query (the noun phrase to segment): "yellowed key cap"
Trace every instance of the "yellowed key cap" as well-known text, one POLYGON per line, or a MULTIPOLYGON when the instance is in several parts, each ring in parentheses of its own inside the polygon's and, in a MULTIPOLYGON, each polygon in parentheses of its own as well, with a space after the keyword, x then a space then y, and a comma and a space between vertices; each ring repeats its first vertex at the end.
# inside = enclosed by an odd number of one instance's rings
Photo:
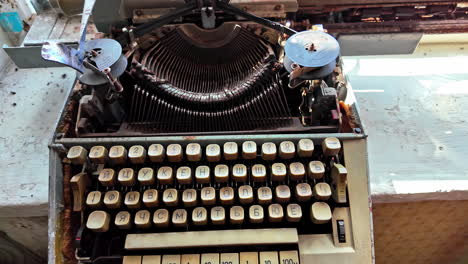
POLYGON ((146 150, 143 146, 139 145, 135 145, 130 148, 128 152, 128 157, 131 163, 136 164, 141 164, 145 162, 146 156, 146 150))
POLYGON ((165 157, 165 151, 164 147, 160 144, 153 144, 149 146, 147 154, 151 162, 163 162, 165 157))
POLYGON ((228 182, 229 176, 229 168, 228 166, 223 164, 218 164, 220 165, 216 165, 214 171, 215 181, 219 183, 228 182))
POLYGON ((308 167, 308 174, 309 178, 314 179, 319 179, 323 177, 324 176, 325 170, 324 164, 320 161, 310 161, 308 167))
POLYGON ((251 167, 252 180, 255 182, 265 182, 266 180, 266 167, 262 164, 256 164, 251 167))
POLYGON ((202 152, 200 144, 196 143, 191 143, 186 146, 186 152, 187 160, 190 161, 197 162, 195 161, 200 161, 202 156, 202 152))
POLYGON ((246 182, 247 180, 247 167, 243 164, 235 164, 232 169, 232 180, 238 182, 246 182))
POLYGON ((244 221, 244 211, 243 207, 239 206, 234 206, 230 208, 230 223, 233 224, 242 224, 244 221))
POLYGON ((283 220, 284 214, 282 206, 279 204, 272 204, 268 206, 268 214, 269 222, 280 222, 283 220))
POLYGON ((159 255, 144 255, 142 259, 142 263, 140 264, 161 264, 161 256, 159 255))
POLYGON ((110 160, 112 164, 116 165, 121 164, 125 164, 127 159, 127 151, 124 146, 112 146, 108 154, 109 156, 109 160, 110 160))
POLYGON ((114 223, 119 229, 130 229, 131 227, 131 216, 129 212, 125 211, 121 211, 116 215, 114 223))
POLYGON ((192 171, 190 167, 185 166, 177 168, 176 177, 179 184, 191 184, 192 182, 192 171))
POLYGON ((220 206, 217 206, 212 208, 210 213, 211 219, 212 224, 218 225, 225 224, 225 210, 224 208, 220 206))
POLYGON ((208 221, 208 214, 207 210, 203 207, 196 207, 192 212, 192 221, 194 225, 206 225, 208 221))
POLYGON ((223 264, 239 264, 239 254, 237 253, 221 253, 220 256, 220 263, 223 264))
POLYGON ((242 143, 242 155, 243 159, 255 159, 257 155, 257 146, 255 142, 253 141, 247 141, 242 143))
POLYGON ((181 255, 163 255, 161 264, 181 264, 181 255))
POLYGON ((122 199, 121 194, 117 191, 107 191, 104 196, 104 203, 108 209, 116 209, 121 207, 122 199))
POLYGON ((130 209, 137 209, 141 207, 140 197, 140 193, 136 191, 133 191, 129 192, 125 195, 124 204, 130 209))
POLYGON ((125 256, 124 255, 122 264, 141 264, 142 258, 141 256, 125 256))
POLYGON ((183 154, 182 147, 180 144, 171 144, 167 146, 166 155, 169 162, 181 162, 183 158, 183 154))
POLYGON ((284 181, 286 177, 287 172, 286 167, 286 165, 282 163, 273 163, 271 167, 271 176, 273 181, 284 181))
POLYGON ((85 163, 87 158, 88 152, 86 149, 80 146, 74 146, 70 148, 67 154, 67 158, 75 165, 80 165, 85 163))
MULTIPOLYGON (((261 252, 259 253, 259 257, 260 261, 259 264, 280 264, 279 261, 278 251, 265 251, 265 252, 261 252)), ((285 264, 287 264, 286 262, 285 264)))
POLYGON ((259 189, 258 187, 257 193, 258 203, 262 205, 269 204, 272 202, 273 195, 270 187, 260 187, 259 189))
POLYGON ((145 229, 151 227, 151 213, 147 210, 141 210, 137 212, 136 212, 135 216, 134 223, 137 228, 140 228, 145 229))
POLYGON ((341 144, 339 140, 337 138, 333 137, 329 137, 322 141, 322 146, 323 154, 326 156, 332 156, 336 155, 340 152, 341 148, 341 144))
POLYGON ((102 206, 102 196, 101 192, 97 191, 93 191, 89 193, 86 200, 86 205, 91 208, 96 209, 102 206))
POLYGON ((272 160, 276 159, 277 153, 277 148, 275 144, 271 142, 267 142, 262 144, 262 158, 265 160, 272 160))
POLYGON ((86 188, 89 184, 89 179, 87 174, 85 173, 80 173, 78 174, 73 176, 70 180, 70 184, 73 194, 73 211, 82 211, 85 204, 85 196, 86 188))
POLYGON ((226 160, 234 160, 238 158, 238 147, 237 143, 233 142, 227 142, 223 145, 223 149, 224 157, 226 160))
POLYGON ((195 189, 187 189, 183 191, 182 196, 182 200, 184 204, 185 207, 191 207, 196 205, 197 203, 197 193, 195 189))
POLYGON ((336 163, 335 163, 332 168, 331 173, 332 182, 334 187, 333 192, 332 191, 334 200, 338 203, 346 203, 347 201, 346 193, 347 177, 347 170, 343 165, 336 163))
POLYGON ((118 174, 118 180, 121 185, 126 186, 131 186, 135 185, 136 181, 136 178, 134 174, 134 170, 130 168, 124 168, 120 170, 118 174))
POLYGON ((220 264, 219 260, 219 253, 211 253, 207 254, 201 254, 201 264, 220 264))
POLYGON ((307 183, 299 183, 301 184, 297 184, 295 189, 296 199, 301 202, 308 201, 312 198, 312 190, 311 186, 307 183))
POLYGON ((234 189, 231 187, 224 187, 219 190, 221 204, 226 205, 230 205, 234 203, 234 189))
POLYGON ((89 154, 89 158, 93 163, 98 164, 103 164, 106 162, 108 155, 108 150, 103 146, 93 146, 90 150, 89 154))
POLYGON ((186 227, 187 225, 187 211, 184 209, 175 209, 172 216, 172 222, 174 226, 179 227, 186 227))
POLYGON ((201 189, 201 200, 203 205, 211 205, 215 204, 216 200, 216 192, 214 188, 212 187, 205 187, 201 189))
POLYGON ((299 162, 294 162, 289 165, 289 172, 290 180, 294 181, 298 181, 303 179, 305 175, 305 168, 303 164, 299 162))
POLYGON ((316 202, 312 204, 311 209, 311 219, 313 223, 318 224, 324 224, 330 221, 332 217, 331 209, 330 208, 328 204, 324 202, 316 202))
POLYGON ((109 168, 105 168, 100 171, 98 178, 99 182, 104 186, 112 186, 116 184, 117 180, 117 178, 114 170, 109 168))
POLYGON ((280 263, 295 264, 300 264, 299 260, 299 256, 298 251, 294 250, 290 251, 280 251, 279 254, 279 261, 280 263))
POLYGON ((310 139, 302 139, 300 140, 299 140, 297 148, 298 156, 304 158, 308 157, 312 157, 314 149, 314 144, 312 140, 310 139))
POLYGON ((195 171, 195 178, 197 183, 209 183, 210 181, 210 167, 206 166, 198 166, 195 171))
POLYGON ((285 185, 279 185, 275 188, 275 192, 276 200, 278 203, 288 203, 291 197, 291 192, 289 186, 285 185))
POLYGON ((294 158, 296 152, 295 145, 293 142, 289 141, 284 141, 280 143, 279 150, 279 156, 283 159, 290 159, 294 158))
MULTIPOLYGON (((181 264, 200 264, 200 254, 185 254, 181 256, 181 264)), ((159 264, 159 263, 160 262, 156 263, 159 264)))
POLYGON ((166 209, 159 209, 155 211, 153 217, 153 224, 158 227, 165 227, 169 226, 169 211, 166 209))
POLYGON ((249 209, 249 221, 252 223, 262 223, 264 219, 264 213, 263 208, 259 205, 251 205, 249 209))
POLYGON ((175 189, 172 188, 164 190, 163 195, 163 202, 168 206, 177 206, 178 202, 178 191, 175 189))
POLYGON ((208 162, 219 162, 221 158, 221 149, 219 145, 217 144, 209 144, 206 148, 206 158, 208 162))
POLYGON ((149 189, 144 191, 142 200, 145 206, 149 208, 156 207, 159 205, 158 192, 156 189, 149 189))
POLYGON ((106 232, 109 230, 110 218, 110 214, 104 211, 97 210, 99 211, 93 211, 88 217, 88 219, 86 225, 87 228, 95 232, 106 232))
POLYGON ((288 222, 298 222, 301 220, 302 216, 302 211, 301 207, 297 204, 290 204, 287 206, 286 213, 286 218, 288 222))
POLYGON ((253 188, 249 185, 242 185, 244 186, 240 186, 238 190, 238 195, 240 203, 244 204, 248 204, 252 203, 254 199, 253 192, 253 188))
POLYGON ((174 180, 173 179, 173 170, 172 168, 167 166, 163 166, 158 169, 157 178, 160 184, 172 184, 174 180))
POLYGON ((145 168, 141 168, 138 172, 138 174, 137 178, 140 184, 143 185, 150 185, 154 184, 155 180, 154 174, 154 170, 152 168, 146 167, 145 168))
POLYGON ((259 259, 258 252, 240 252, 239 254, 240 264, 259 264, 259 259))
POLYGON ((313 192, 314 198, 318 200, 322 200, 325 201, 329 199, 332 194, 331 188, 330 188, 329 184, 322 182, 321 183, 317 183, 314 187, 313 192))

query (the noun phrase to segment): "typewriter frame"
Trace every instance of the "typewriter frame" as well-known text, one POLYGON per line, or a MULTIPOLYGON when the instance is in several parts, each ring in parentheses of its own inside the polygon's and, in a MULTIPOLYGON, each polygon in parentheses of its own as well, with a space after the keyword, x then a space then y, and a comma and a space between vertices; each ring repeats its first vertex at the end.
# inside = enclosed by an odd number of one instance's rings
POLYGON ((336 137, 343 141, 343 147, 348 173, 348 185, 353 191, 348 193, 350 204, 351 223, 353 232, 351 246, 341 247, 334 247, 333 238, 330 234, 308 235, 299 235, 299 252, 302 263, 334 263, 341 262, 361 264, 374 262, 373 251, 372 221, 367 156, 367 137, 360 119, 358 107, 351 86, 347 81, 347 97, 355 101, 349 106, 355 117, 356 122, 360 129, 360 133, 328 133, 306 134, 273 134, 243 135, 159 136, 112 137, 92 138, 58 138, 58 129, 66 113, 66 108, 72 96, 74 86, 70 89, 55 126, 54 133, 49 145, 49 208, 48 231, 48 263, 62 263, 61 241, 63 198, 63 175, 62 158, 68 148, 74 145, 80 145, 87 147, 98 144, 109 147, 114 144, 120 144, 126 147, 137 144, 147 145, 151 143, 163 143, 167 144, 179 142, 187 143, 196 142, 204 145, 205 142, 226 142, 226 140, 238 142, 249 140, 266 140, 278 143, 284 140, 298 140, 302 138, 309 138, 315 141, 321 141, 327 137, 336 137))

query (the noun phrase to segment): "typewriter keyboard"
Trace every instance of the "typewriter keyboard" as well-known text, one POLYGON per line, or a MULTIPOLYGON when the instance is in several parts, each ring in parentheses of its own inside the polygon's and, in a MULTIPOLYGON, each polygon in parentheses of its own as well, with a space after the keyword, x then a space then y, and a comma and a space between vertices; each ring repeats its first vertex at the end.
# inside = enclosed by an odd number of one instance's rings
MULTIPOLYGON (((320 142, 313 142, 310 138, 295 141, 269 142, 250 141, 238 142, 160 144, 124 146, 119 145, 86 147, 74 146, 69 149, 67 156, 72 165, 74 174, 70 182, 73 193, 73 210, 83 212, 85 227, 96 234, 107 233, 125 237, 125 251, 170 248, 177 249, 190 247, 189 241, 196 240, 197 247, 214 247, 218 244, 236 246, 263 245, 297 243, 298 234, 333 233, 332 219, 337 209, 349 206, 347 199, 347 171, 344 164, 340 141, 336 138, 327 138, 320 142)), ((256 258, 268 258, 274 255, 272 263, 298 263, 297 256, 289 262, 291 251, 257 252, 256 258)), ((221 259, 227 257, 239 258, 239 252, 234 255, 220 255, 198 254, 199 259, 214 257, 218 261, 206 261, 201 263, 232 263, 221 259)), ((163 260, 177 255, 162 255, 152 256, 159 259, 156 263, 180 263, 180 260, 172 262, 163 260)), ((143 256, 126 256, 128 263, 141 263, 143 256)))

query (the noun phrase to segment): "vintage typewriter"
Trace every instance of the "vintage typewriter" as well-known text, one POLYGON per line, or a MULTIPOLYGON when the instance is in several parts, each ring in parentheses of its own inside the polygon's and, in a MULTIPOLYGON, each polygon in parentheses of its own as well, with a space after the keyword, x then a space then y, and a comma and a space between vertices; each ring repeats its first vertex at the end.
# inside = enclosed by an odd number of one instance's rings
POLYGON ((227 264, 372 263, 372 251, 365 133, 360 122, 352 91, 342 73, 338 42, 319 26, 291 28, 298 5, 296 1, 168 1, 84 1, 82 28, 84 32, 91 13, 98 29, 108 35, 88 41, 83 37, 76 50, 61 43, 49 42, 42 47, 42 57, 74 68, 78 71, 77 80, 66 101, 51 143, 50 166, 49 263, 201 264, 227 264))

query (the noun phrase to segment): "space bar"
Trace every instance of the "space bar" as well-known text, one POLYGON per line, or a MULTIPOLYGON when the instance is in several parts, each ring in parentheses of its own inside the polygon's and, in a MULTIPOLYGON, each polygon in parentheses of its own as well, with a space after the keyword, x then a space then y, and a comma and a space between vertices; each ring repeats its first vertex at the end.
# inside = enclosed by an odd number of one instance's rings
POLYGON ((155 249, 178 248, 210 247, 219 246, 238 246, 288 244, 298 244, 298 238, 297 230, 294 228, 276 228, 274 229, 250 229, 228 230, 204 231, 177 232, 165 233, 128 234, 125 243, 125 249, 130 250, 150 250, 155 249))

